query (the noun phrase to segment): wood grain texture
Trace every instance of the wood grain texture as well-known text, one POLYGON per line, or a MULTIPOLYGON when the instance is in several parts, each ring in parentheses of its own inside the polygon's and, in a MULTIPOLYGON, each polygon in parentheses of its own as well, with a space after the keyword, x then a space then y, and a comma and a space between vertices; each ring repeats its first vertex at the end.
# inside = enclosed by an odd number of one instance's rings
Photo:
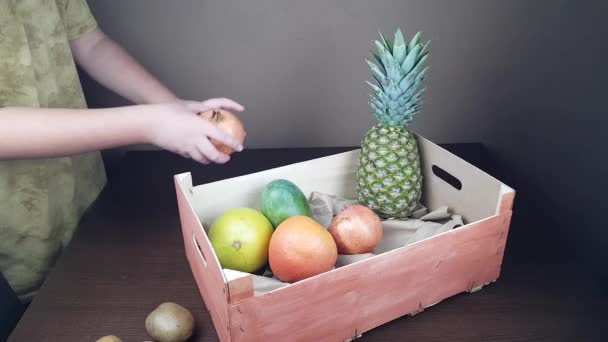
MULTIPOLYGON (((353 148, 324 148, 319 149, 284 149, 250 150, 235 154, 229 164, 202 166, 166 152, 132 152, 115 168, 109 169, 109 186, 84 218, 76 235, 52 271, 37 297, 28 309, 10 338, 10 342, 56 341, 69 342, 91 342, 104 335, 114 334, 126 341, 150 341, 143 323, 147 314, 164 301, 173 301, 189 309, 194 315, 196 324, 195 335, 189 342, 218 342, 219 338, 198 289, 186 257, 175 194, 173 175, 191 171, 194 184, 202 184, 345 151, 353 148)), ((413 317, 406 315, 365 333, 357 342, 378 341, 521 342, 604 341, 608 333, 608 295, 581 266, 569 257, 569 251, 547 254, 550 240, 528 247, 526 231, 551 231, 552 226, 544 226, 541 219, 533 225, 519 216, 518 222, 512 224, 500 280, 472 295, 462 294, 451 297, 413 317), (513 240, 513 229, 523 232, 520 239, 513 240)), ((456 144, 442 146, 493 175, 503 175, 502 169, 491 162, 492 156, 481 144, 456 144)))
POLYGON ((416 135, 420 153, 423 181, 422 201, 427 207, 434 208, 441 206, 447 206, 456 213, 462 216, 465 223, 474 222, 496 214, 502 183, 486 172, 438 145, 419 135, 416 135), (457 189, 432 172, 432 166, 437 166, 460 181, 463 189, 457 189))
POLYGON ((228 300, 229 304, 234 304, 250 298, 254 296, 254 286, 253 279, 251 274, 233 270, 228 269, 224 269, 227 281, 229 296, 228 300))
POLYGON ((516 193, 515 191, 511 191, 504 193, 501 198, 500 208, 499 209, 499 213, 507 212, 508 211, 512 211, 513 206, 516 193))
POLYGON ((308 341, 343 341, 407 314, 415 314, 449 297, 496 280, 499 274, 508 229, 510 213, 505 213, 418 243, 383 254, 288 286, 232 306, 230 312, 232 341, 260 341, 273 340, 308 341))
POLYGON ((191 175, 175 176, 176 193, 187 258, 190 264, 195 279, 201 294, 213 320, 216 331, 221 340, 230 340, 229 331, 228 292, 227 285, 217 258, 198 218, 188 199, 192 188, 191 175))

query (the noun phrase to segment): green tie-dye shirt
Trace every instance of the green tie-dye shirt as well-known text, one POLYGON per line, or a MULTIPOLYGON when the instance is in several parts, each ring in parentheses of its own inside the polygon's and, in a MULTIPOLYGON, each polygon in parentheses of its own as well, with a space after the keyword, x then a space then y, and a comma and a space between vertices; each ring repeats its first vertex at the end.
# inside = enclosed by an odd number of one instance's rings
MULTIPOLYGON (((27 300, 39 287, 56 259, 70 240, 83 212, 96 198, 105 184, 106 178, 100 153, 96 152, 70 157, 39 160, 0 161, 0 269, 18 295, 27 300)), ((17 106, 65 108, 85 108, 86 104, 68 41, 77 38, 95 29, 97 25, 85 0, 0 0, 0 107, 17 106)))

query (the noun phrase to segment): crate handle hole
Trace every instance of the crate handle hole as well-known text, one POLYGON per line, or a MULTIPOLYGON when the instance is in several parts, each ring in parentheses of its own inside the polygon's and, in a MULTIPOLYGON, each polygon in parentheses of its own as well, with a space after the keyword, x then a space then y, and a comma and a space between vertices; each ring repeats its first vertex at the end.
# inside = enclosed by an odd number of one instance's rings
POLYGON ((195 234, 193 232, 193 241, 196 249, 201 258, 204 267, 208 266, 207 265, 207 262, 205 257, 199 244, 195 234))
POLYGON ((432 165, 432 172, 438 177, 458 190, 462 190, 462 185, 461 181, 443 169, 435 165, 432 165))

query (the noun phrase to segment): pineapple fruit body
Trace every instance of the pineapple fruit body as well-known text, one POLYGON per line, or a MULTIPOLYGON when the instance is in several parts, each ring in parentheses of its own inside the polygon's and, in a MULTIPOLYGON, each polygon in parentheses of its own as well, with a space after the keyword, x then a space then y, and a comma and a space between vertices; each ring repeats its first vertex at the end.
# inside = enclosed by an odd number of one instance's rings
POLYGON ((421 95, 425 88, 417 90, 425 78, 425 74, 428 67, 424 66, 428 56, 427 48, 429 43, 421 44, 421 32, 417 33, 407 45, 402 34, 398 28, 392 42, 381 34, 381 42, 374 41, 379 54, 372 54, 376 63, 368 61, 375 83, 368 82, 372 89, 369 104, 377 123, 368 131, 361 144, 361 150, 357 175, 357 196, 359 202, 373 210, 383 219, 398 218, 406 218, 416 209, 422 196, 422 184, 421 163, 415 136, 407 130, 407 126, 414 116, 419 112, 421 95))
POLYGON ((385 126, 378 124, 368 132, 362 142, 357 178, 357 187, 358 201, 378 213, 383 219, 398 218, 406 218, 417 206, 421 197, 422 179, 417 142, 413 134, 404 128, 385 126))

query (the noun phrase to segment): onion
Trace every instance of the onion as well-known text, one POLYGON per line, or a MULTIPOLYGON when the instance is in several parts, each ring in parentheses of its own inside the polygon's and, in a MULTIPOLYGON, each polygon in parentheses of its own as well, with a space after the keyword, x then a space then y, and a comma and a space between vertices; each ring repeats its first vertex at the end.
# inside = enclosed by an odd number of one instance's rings
MULTIPOLYGON (((246 136, 246 132, 240 119, 234 114, 226 110, 221 109, 217 110, 211 110, 201 113, 200 115, 211 122, 223 131, 236 139, 239 143, 243 144, 246 136)), ((216 148, 221 152, 229 155, 235 152, 235 150, 228 146, 224 145, 224 144, 213 139, 210 140, 216 148)))

